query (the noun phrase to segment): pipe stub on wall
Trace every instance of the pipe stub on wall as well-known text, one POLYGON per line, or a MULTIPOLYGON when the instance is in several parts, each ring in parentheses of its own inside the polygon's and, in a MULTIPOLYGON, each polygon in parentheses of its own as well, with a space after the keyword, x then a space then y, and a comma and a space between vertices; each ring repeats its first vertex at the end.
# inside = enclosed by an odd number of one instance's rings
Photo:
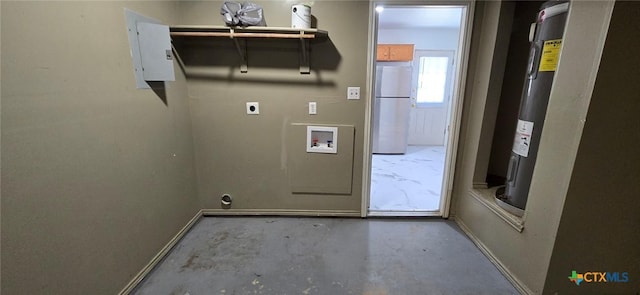
POLYGON ((228 194, 223 194, 221 198, 221 205, 224 207, 230 207, 232 203, 232 197, 228 194))

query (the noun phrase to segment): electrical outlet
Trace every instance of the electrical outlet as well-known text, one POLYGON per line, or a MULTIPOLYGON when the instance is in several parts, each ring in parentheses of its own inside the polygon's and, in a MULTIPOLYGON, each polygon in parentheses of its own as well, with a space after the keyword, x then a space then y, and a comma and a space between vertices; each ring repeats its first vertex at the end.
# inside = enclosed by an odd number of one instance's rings
POLYGON ((246 108, 247 114, 252 115, 258 115, 259 113, 259 103, 257 102, 247 102, 246 104, 246 108))
POLYGON ((360 99, 360 87, 348 87, 347 92, 347 99, 351 100, 355 100, 360 99))
POLYGON ((310 115, 314 115, 317 114, 317 103, 315 102, 309 102, 309 106, 308 104, 309 109, 309 113, 310 115))

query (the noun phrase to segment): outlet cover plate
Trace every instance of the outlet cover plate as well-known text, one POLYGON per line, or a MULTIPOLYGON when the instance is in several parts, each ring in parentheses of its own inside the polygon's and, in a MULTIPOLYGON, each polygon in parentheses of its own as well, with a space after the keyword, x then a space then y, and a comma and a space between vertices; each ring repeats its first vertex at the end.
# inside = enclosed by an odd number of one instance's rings
POLYGON ((247 114, 252 115, 258 115, 259 113, 259 103, 257 102, 247 102, 246 104, 246 108, 247 114))
POLYGON ((351 100, 355 100, 360 99, 360 87, 348 87, 347 92, 347 99, 351 100))

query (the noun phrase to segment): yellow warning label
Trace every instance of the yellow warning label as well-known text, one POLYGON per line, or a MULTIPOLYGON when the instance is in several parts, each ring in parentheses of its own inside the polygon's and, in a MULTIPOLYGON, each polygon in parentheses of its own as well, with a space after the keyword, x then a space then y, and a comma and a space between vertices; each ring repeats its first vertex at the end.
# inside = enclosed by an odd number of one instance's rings
POLYGON ((543 46, 539 69, 540 72, 551 72, 556 71, 557 66, 562 43, 562 39, 556 39, 554 40, 549 40, 545 41, 543 46))

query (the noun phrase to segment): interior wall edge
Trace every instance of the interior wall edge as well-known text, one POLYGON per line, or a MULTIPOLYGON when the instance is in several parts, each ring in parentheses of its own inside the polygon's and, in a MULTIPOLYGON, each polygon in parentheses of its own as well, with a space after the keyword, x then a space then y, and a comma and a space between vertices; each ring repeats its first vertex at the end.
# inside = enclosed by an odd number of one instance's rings
POLYGON ((159 252, 151 259, 147 265, 143 267, 140 271, 118 294, 123 295, 130 294, 153 270, 171 251, 180 241, 200 220, 203 216, 203 210, 199 210, 187 223, 183 228, 181 228, 175 236, 169 240, 165 246, 161 248, 159 252))
POLYGON ((487 258, 490 262, 496 266, 496 267, 519 292, 524 295, 533 295, 536 294, 532 291, 511 272, 493 253, 479 238, 475 236, 471 230, 467 227, 464 221, 459 216, 453 219, 460 228, 467 236, 478 248, 487 258))

